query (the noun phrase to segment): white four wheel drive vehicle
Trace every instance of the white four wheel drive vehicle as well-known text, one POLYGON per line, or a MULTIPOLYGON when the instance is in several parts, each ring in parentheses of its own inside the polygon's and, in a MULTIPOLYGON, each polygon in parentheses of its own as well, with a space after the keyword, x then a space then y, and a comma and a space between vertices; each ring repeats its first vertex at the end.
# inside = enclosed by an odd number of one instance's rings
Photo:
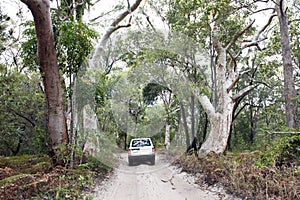
POLYGON ((154 165, 155 163, 155 148, 150 138, 135 138, 130 141, 130 143, 128 153, 128 158, 129 166, 133 165, 134 162, 143 161, 149 161, 151 165, 154 165))

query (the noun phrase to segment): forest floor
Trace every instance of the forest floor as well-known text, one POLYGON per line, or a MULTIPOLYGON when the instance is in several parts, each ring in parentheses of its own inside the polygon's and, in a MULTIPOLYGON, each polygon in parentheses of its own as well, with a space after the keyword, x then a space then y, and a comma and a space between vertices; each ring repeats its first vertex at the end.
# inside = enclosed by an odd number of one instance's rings
POLYGON ((74 169, 69 169, 61 166, 51 167, 49 156, 23 155, 24 156, 6 157, 0 157, 0 199, 10 200, 23 199, 76 199, 80 198, 83 191, 88 190, 95 180, 105 179, 105 177, 109 174, 110 170, 109 168, 88 166, 90 164, 83 165, 74 169))
POLYGON ((299 158, 290 158, 282 163, 278 163, 274 157, 273 164, 268 166, 261 165, 260 160, 261 152, 257 151, 252 152, 246 152, 224 156, 222 155, 211 154, 204 158, 200 158, 193 155, 181 156, 174 160, 173 165, 180 167, 181 171, 193 175, 197 184, 211 190, 218 190, 218 188, 223 190, 227 193, 241 199, 270 200, 300 200, 300 171, 299 158))

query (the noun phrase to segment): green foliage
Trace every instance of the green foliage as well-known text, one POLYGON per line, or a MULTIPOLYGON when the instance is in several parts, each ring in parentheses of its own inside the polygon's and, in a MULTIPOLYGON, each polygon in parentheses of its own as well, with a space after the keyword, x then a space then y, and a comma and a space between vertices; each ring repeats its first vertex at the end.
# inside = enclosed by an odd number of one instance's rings
POLYGON ((91 194, 89 194, 85 196, 84 200, 93 200, 93 198, 91 194))
MULTIPOLYGON (((88 26, 81 22, 67 21, 60 21, 53 17, 53 24, 55 24, 53 28, 54 32, 55 42, 56 49, 58 54, 58 64, 60 69, 63 74, 69 75, 74 73, 76 74, 82 65, 86 58, 91 52, 93 49, 92 42, 97 36, 96 32, 89 28, 88 26)), ((23 35, 25 41, 22 45, 22 49, 21 56, 23 59, 23 64, 33 70, 38 66, 37 59, 37 48, 35 31, 34 24, 31 20, 22 24, 25 28, 23 35)))
POLYGON ((0 9, 0 54, 1 56, 2 52, 6 50, 6 45, 9 39, 12 38, 13 31, 12 29, 8 29, 8 25, 11 20, 9 16, 3 12, 2 11, 1 6, 0 9))
POLYGON ((22 50, 20 55, 23 61, 23 64, 31 70, 35 71, 38 65, 37 52, 37 43, 36 34, 33 21, 27 21, 20 25, 24 26, 25 29, 23 33, 23 39, 26 41, 22 43, 21 48, 22 50))
MULTIPOLYGON (((171 8, 167 15, 167 19, 171 25, 172 29, 180 32, 200 42, 203 46, 208 45, 206 38, 209 38, 211 33, 211 29, 210 25, 213 21, 217 22, 217 25, 220 31, 220 40, 223 44, 227 45, 229 41, 233 38, 236 33, 240 31, 245 24, 249 11, 241 9, 239 9, 239 5, 227 0, 208 1, 202 0, 192 1, 172 0, 171 3, 171 8)), ((254 31, 251 29, 249 33, 254 31)))
POLYGON ((148 83, 143 89, 143 94, 144 102, 147 104, 152 105, 157 99, 164 91, 168 91, 169 89, 165 86, 160 85, 155 83, 148 83))
POLYGON ((82 21, 82 17, 84 14, 85 9, 92 4, 91 0, 86 0, 88 1, 83 2, 79 0, 65 0, 60 3, 60 10, 59 14, 62 15, 59 17, 66 18, 66 17, 70 18, 71 21, 82 21), (69 8, 73 8, 76 4, 76 9, 72 10, 69 8), (74 17, 74 11, 76 13, 75 20, 74 17))
POLYGON ((38 73, 30 73, 26 74, 20 73, 14 69, 10 70, 1 65, 0 66, 0 83, 1 87, 0 92, 0 109, 1 113, 0 118, 1 122, 0 127, 1 132, 0 135, 0 154, 5 155, 14 155, 22 153, 28 154, 37 153, 46 153, 47 151, 46 143, 48 142, 48 138, 44 134, 44 103, 43 105, 44 98, 39 84, 40 80, 38 73))
POLYGON ((58 52, 58 61, 60 70, 65 74, 69 75, 74 73, 76 74, 86 59, 93 49, 92 42, 97 36, 96 32, 92 30, 86 25, 80 22, 67 21, 63 22, 56 23, 55 28, 56 48, 58 52))
POLYGON ((300 134, 294 134, 296 135, 291 135, 281 136, 277 136, 274 142, 270 143, 271 144, 266 144, 265 148, 266 150, 259 154, 259 156, 255 164, 258 166, 275 166, 280 167, 284 165, 292 166, 299 165, 300 163, 300 134))
POLYGON ((77 166, 77 169, 80 171, 84 169, 88 169, 92 171, 99 172, 108 172, 112 170, 112 168, 107 165, 103 164, 103 162, 95 157, 91 156, 89 156, 86 158, 86 162, 77 166))

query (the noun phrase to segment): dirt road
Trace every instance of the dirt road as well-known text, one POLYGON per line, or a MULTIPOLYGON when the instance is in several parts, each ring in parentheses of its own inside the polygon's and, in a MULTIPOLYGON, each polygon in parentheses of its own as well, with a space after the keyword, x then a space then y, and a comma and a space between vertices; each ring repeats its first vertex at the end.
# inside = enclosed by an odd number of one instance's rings
POLYGON ((102 200, 135 200, 137 199, 150 200, 218 200, 222 198, 215 193, 201 189, 198 185, 189 182, 185 174, 180 173, 171 166, 169 164, 166 160, 162 159, 162 156, 156 155, 156 164, 153 166, 146 163, 138 164, 134 166, 128 166, 127 158, 127 154, 122 153, 120 156, 120 164, 114 175, 111 178, 101 185, 96 187, 93 195, 93 199, 102 200))

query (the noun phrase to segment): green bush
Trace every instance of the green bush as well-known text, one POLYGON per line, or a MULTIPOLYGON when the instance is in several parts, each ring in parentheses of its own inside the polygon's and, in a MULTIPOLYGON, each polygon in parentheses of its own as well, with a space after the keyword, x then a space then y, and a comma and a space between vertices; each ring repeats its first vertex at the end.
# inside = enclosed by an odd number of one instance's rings
POLYGON ((297 135, 287 135, 282 137, 278 137, 275 141, 265 146, 265 150, 260 153, 256 162, 256 166, 275 166, 290 165, 288 166, 295 165, 299 165, 300 159, 300 134, 295 134, 297 135))

